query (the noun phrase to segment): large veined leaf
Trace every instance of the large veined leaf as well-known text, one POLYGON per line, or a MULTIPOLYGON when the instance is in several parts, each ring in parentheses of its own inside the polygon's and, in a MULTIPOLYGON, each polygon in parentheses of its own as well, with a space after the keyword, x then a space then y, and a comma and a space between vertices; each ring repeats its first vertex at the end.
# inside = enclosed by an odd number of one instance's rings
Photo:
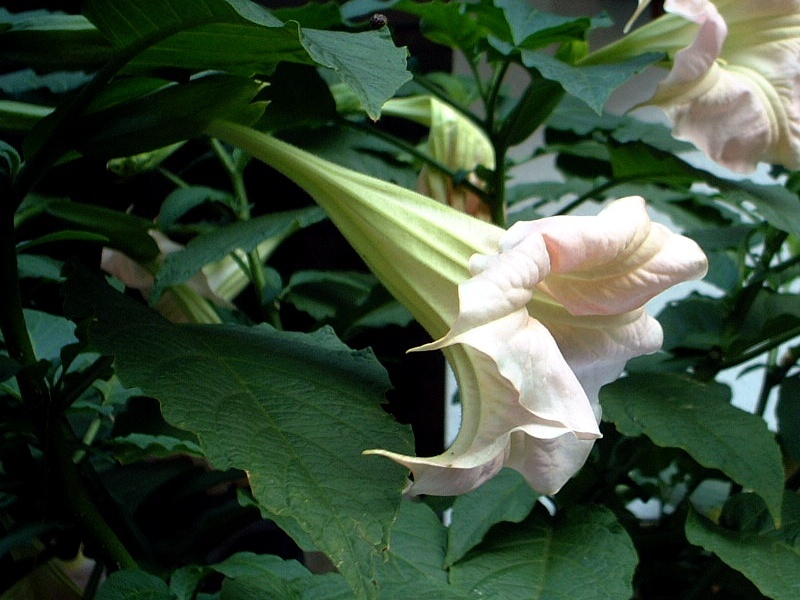
POLYGON ((762 418, 731 406, 729 387, 716 383, 705 384, 683 376, 665 373, 633 374, 601 389, 601 400, 604 410, 604 419, 615 423, 620 432, 629 436, 647 435, 656 445, 683 449, 703 466, 721 470, 735 482, 758 493, 765 501, 776 520, 780 520, 783 482, 783 472, 780 451, 773 435, 762 418))
POLYGON ((576 507, 552 519, 543 509, 521 524, 503 523, 492 529, 484 542, 449 569, 451 584, 470 590, 480 597, 490 597, 497 600, 548 600, 565 599, 598 600, 618 600, 631 597, 631 582, 637 559, 631 540, 611 512, 603 508, 584 508, 576 507))
POLYGON ((520 522, 529 514, 535 503, 538 496, 523 479, 520 473, 511 469, 503 469, 500 473, 477 489, 456 499, 453 506, 452 521, 448 531, 448 540, 446 564, 451 565, 463 557, 468 551, 479 543, 492 526, 500 522, 520 522))
POLYGON ((428 598, 440 600, 464 600, 475 597, 468 591, 448 584, 448 572, 444 568, 447 533, 438 516, 424 503, 403 501, 397 524, 392 534, 390 550, 387 561, 382 565, 378 574, 379 596, 382 600, 395 600, 399 598, 428 598))
POLYGON ((326 31, 302 28, 295 22, 283 23, 263 7, 248 0, 171 0, 144 5, 134 0, 88 0, 84 5, 84 13, 106 36, 115 48, 122 50, 139 45, 145 46, 131 61, 126 70, 141 73, 168 67, 197 71, 217 69, 246 76, 271 73, 279 62, 285 61, 319 65, 333 69, 356 94, 371 117, 378 118, 382 104, 411 76, 406 69, 406 50, 394 46, 387 30, 359 32, 326 31))
POLYGON ((735 531, 712 522, 691 510, 686 521, 686 533, 689 541, 713 552, 728 565, 740 571, 757 586, 762 593, 774 600, 796 600, 800 595, 800 500, 796 494, 787 493, 783 506, 782 529, 775 529, 770 519, 760 519, 758 507, 767 512, 751 493, 735 497, 726 506, 726 511, 735 510, 738 515, 726 515, 730 520, 739 521, 739 530, 735 531))
POLYGON ((160 400, 164 417, 176 426, 193 432, 212 464, 219 469, 238 468, 247 472, 254 498, 265 511, 297 540, 307 536, 319 550, 327 553, 354 590, 355 598, 371 598, 377 593, 370 582, 378 565, 382 564, 407 473, 402 467, 362 455, 363 449, 399 445, 412 452, 409 432, 383 411, 380 405, 389 380, 371 353, 352 351, 324 329, 312 335, 277 331, 267 327, 173 325, 138 303, 130 301, 89 275, 76 271, 66 283, 67 311, 75 318, 94 317, 89 330, 90 342, 101 352, 114 355, 117 374, 122 382, 160 400))

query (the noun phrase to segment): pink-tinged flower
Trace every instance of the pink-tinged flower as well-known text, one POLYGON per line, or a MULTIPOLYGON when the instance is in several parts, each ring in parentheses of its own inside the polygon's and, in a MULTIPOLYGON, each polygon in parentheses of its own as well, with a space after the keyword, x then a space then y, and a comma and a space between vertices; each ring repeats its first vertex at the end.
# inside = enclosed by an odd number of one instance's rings
MULTIPOLYGON (((156 303, 155 309, 171 321, 178 322, 219 323, 220 319, 209 303, 210 301, 220 306, 229 306, 228 302, 219 297, 211 288, 205 276, 198 274, 188 282, 171 286, 156 303)), ((152 230, 150 234, 156 242, 162 254, 152 265, 141 265, 122 252, 104 247, 101 254, 101 268, 121 281, 130 288, 139 290, 145 299, 149 299, 152 290, 154 286, 155 274, 164 256, 184 248, 157 230, 152 230)))
POLYGON ((474 255, 470 261, 471 278, 459 286, 459 313, 448 335, 419 349, 432 349, 459 346, 463 349, 454 353, 456 373, 466 371, 483 374, 485 378, 460 377, 464 419, 458 438, 448 452, 433 458, 408 457, 384 451, 375 451, 406 465, 414 473, 413 492, 433 494, 450 494, 468 491, 507 465, 521 472, 536 491, 554 494, 583 465, 599 432, 601 410, 598 398, 599 387, 617 378, 629 358, 657 351, 662 341, 662 328, 641 308, 651 297, 680 281, 704 275, 707 261, 695 243, 649 220, 642 198, 632 197, 616 201, 595 217, 562 216, 515 224, 501 239, 497 255, 474 255))
POLYGON ((675 54, 672 71, 660 85, 651 102, 663 107, 672 120, 676 137, 692 141, 715 161, 739 172, 753 171, 759 161, 781 164, 791 169, 800 168, 800 1, 734 0, 718 1, 716 6, 709 1, 667 0, 665 10, 699 24, 700 28, 692 45, 675 54))
POLYGON ((658 350, 662 340, 661 326, 642 309, 646 301, 676 283, 704 275, 707 259, 694 242, 650 221, 641 198, 633 197, 614 202, 596 217, 561 216, 516 224, 508 231, 473 218, 419 194, 330 163, 252 129, 218 121, 208 128, 208 133, 241 148, 287 175, 312 195, 379 278, 437 340, 414 350, 442 349, 457 375, 463 409, 462 427, 453 445, 444 454, 426 459, 377 449, 366 453, 384 455, 408 467, 413 473, 411 493, 449 495, 471 491, 507 465, 520 471, 535 490, 554 494, 583 464, 599 432, 598 389, 618 376, 629 358, 658 350))
POLYGON ((660 106, 673 121, 673 133, 678 138, 691 141, 715 161, 735 171, 745 173, 752 171, 760 161, 779 164, 791 169, 800 169, 800 0, 665 0, 664 7, 668 14, 638 29, 618 43, 599 51, 590 61, 604 61, 636 52, 665 51, 672 63, 670 72, 660 84, 649 104, 660 106))

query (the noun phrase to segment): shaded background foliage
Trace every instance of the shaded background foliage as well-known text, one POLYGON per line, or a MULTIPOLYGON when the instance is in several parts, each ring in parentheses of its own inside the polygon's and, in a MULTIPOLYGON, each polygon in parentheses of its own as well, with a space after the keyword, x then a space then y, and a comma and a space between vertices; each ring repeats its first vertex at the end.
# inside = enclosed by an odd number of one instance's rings
MULTIPOLYGON (((5 595, 83 592, 63 572, 84 570, 85 596, 115 598, 797 598, 799 411, 794 340, 800 331, 795 276, 799 235, 795 174, 764 185, 722 178, 691 165, 679 155, 688 145, 674 141, 662 126, 599 113, 614 88, 661 57, 648 55, 598 72, 595 84, 579 91, 572 84, 578 67, 553 63, 538 51, 577 48, 608 18, 561 18, 509 1, 460 3, 352 2, 341 8, 332 3, 280 10, 268 18, 246 12, 251 3, 230 0, 170 1, 178 24, 152 20, 135 2, 8 3, 0 14, 1 99, 27 103, 2 106, 3 351, 0 353, 0 587, 5 595), (286 217, 314 202, 269 168, 201 136, 205 123, 220 114, 260 125, 317 154, 412 188, 425 155, 416 148, 429 131, 397 117, 372 121, 363 112, 337 112, 331 88, 379 106, 391 96, 434 92, 460 106, 495 106, 490 119, 475 118, 487 128, 498 155, 498 168, 487 174, 486 200, 509 207, 509 221, 533 218, 636 192, 688 233, 709 253, 711 292, 693 293, 668 305, 660 316, 667 337, 662 353, 630 362, 628 376, 604 389, 604 437, 581 473, 554 499, 541 503, 515 472, 507 470, 474 493, 412 502, 401 498, 406 473, 400 467, 360 452, 371 447, 414 448, 422 456, 442 451, 442 357, 434 354, 404 354, 428 337, 365 270, 362 261, 322 216, 286 217), (251 280, 230 305, 209 308, 219 324, 170 324, 149 307, 139 291, 116 280, 108 284, 99 268, 103 246, 126 251, 143 264, 159 253, 146 230, 154 226, 182 244, 216 235, 218 248, 233 242, 274 246, 255 262, 240 256, 251 280), (198 78, 207 49, 188 36, 182 63, 129 66, 150 27, 193 32, 200 3, 233 32, 286 43, 251 74, 240 65, 210 64, 218 73, 198 78), (764 389, 753 415, 734 407, 720 374, 756 359, 764 389), (508 170, 529 159, 552 156, 562 179, 507 185, 508 170), (453 50, 479 65, 488 57, 493 77, 484 88, 448 73, 453 50), (19 26, 22 12, 39 8, 79 15, 82 8, 101 31, 59 20, 61 13, 35 12, 34 23, 56 15, 54 28, 44 32, 19 26), (544 126, 543 141, 532 156, 510 160, 506 152, 544 126), (777 441, 762 419, 769 393, 778 390, 777 441), (508 92, 500 75, 512 63, 526 77, 522 93, 508 92), (353 35, 369 34, 372 54, 353 58, 349 46, 353 35), (242 222, 262 224, 269 235, 238 238, 242 222), (34 353, 19 349, 20 308, 34 353), (364 62, 387 65, 379 90, 364 62), (74 52, 58 58, 47 42, 68 40, 74 52), (368 18, 380 8, 390 26, 372 30, 368 18), (660 509, 652 519, 634 508, 651 501, 660 509), (304 41, 303 32, 328 45, 324 53, 304 41), (134 160, 121 159, 125 149, 148 152, 134 160), (58 107, 49 121, 36 108, 58 107), (116 59, 120 70, 96 76, 116 59)), ((190 272, 196 266, 190 248, 167 259, 190 272)))

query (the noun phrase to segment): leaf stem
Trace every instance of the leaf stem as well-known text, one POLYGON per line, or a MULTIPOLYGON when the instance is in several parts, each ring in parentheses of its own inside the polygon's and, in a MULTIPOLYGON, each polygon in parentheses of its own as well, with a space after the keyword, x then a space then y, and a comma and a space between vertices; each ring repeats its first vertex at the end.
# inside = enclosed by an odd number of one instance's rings
POLYGON ((376 127, 372 127, 366 126, 359 122, 343 118, 340 122, 342 125, 353 129, 379 138, 389 143, 406 152, 418 160, 442 173, 455 181, 458 181, 458 185, 477 195, 483 200, 488 202, 490 198, 485 190, 473 184, 465 177, 459 177, 459 173, 454 171, 425 153, 406 141, 376 127))

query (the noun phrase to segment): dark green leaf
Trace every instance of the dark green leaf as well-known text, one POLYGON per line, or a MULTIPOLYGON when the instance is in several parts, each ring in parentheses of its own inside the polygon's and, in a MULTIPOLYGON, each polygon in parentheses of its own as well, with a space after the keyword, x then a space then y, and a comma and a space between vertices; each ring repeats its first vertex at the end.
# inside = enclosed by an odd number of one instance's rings
POLYGON ((248 253, 265 240, 273 238, 278 242, 299 229, 324 219, 324 212, 315 207, 266 215, 245 221, 237 222, 198 236, 190 241, 184 249, 167 255, 156 278, 150 301, 155 302, 168 287, 186 281, 195 275, 203 266, 221 259, 238 249, 248 253))
POLYGON ((350 32, 304 29, 293 23, 284 24, 263 7, 247 0, 170 0, 146 9, 133 0, 114 0, 114 10, 109 10, 104 1, 88 0, 83 11, 111 40, 115 47, 125 48, 151 38, 154 43, 132 61, 129 70, 147 72, 159 67, 182 68, 197 71, 217 69, 248 76, 258 73, 271 73, 279 62, 287 61, 318 65, 333 69, 358 96, 367 112, 373 119, 377 119, 382 105, 410 76, 406 69, 406 50, 395 47, 387 31, 350 32))
POLYGON ((632 591, 631 581, 637 561, 636 551, 626 533, 610 511, 602 507, 584 508, 577 506, 551 519, 544 510, 536 511, 532 517, 520 524, 501 524, 492 529, 484 542, 451 568, 450 579, 452 585, 471 590, 480 597, 484 596, 499 600, 574 598, 584 600, 618 600, 631 597, 632 591))
POLYGON ((542 52, 522 51, 522 61, 525 66, 536 70, 545 78, 559 83, 567 93, 584 102, 596 112, 600 114, 612 92, 635 75, 662 58, 660 54, 648 53, 621 63, 610 65, 572 66, 542 52))
POLYGON ((14 376, 19 370, 21 366, 18 362, 5 355, 0 355, 0 384, 14 376))
POLYGON ((511 111, 503 120, 498 137, 503 146, 513 146, 524 141, 547 119, 563 97, 564 91, 559 83, 535 76, 511 111))
POLYGON ((353 588, 356 599, 375 596, 370 581, 377 566, 382 564, 407 472, 398 465, 361 454, 365 449, 389 446, 412 452, 408 430, 395 423, 380 407, 389 380, 370 352, 354 352, 323 330, 311 335, 276 331, 266 326, 175 326, 88 276, 76 271, 66 283, 67 312, 78 319, 95 315, 89 330, 90 341, 101 351, 115 356, 118 376, 125 385, 140 387, 144 393, 160 400, 164 417, 174 425, 194 433, 210 462, 218 469, 238 468, 247 472, 253 494, 262 508, 296 539, 308 535, 317 548, 328 555, 353 588))
POLYGON ((380 107, 405 83, 411 79, 411 75, 406 69, 407 52, 405 48, 395 48, 387 29, 350 34, 330 31, 307 29, 300 29, 300 38, 309 55, 318 64, 334 70, 344 82, 356 93, 368 115, 376 121, 380 115, 380 107))
POLYGON ((0 53, 6 61, 41 71, 68 70, 80 70, 91 71, 101 66, 111 55, 111 48, 100 32, 86 19, 80 15, 70 15, 40 10, 11 13, 0 7, 0 23, 11 24, 4 30, 0 25, 0 53))
MULTIPOLYGON (((468 57, 472 57, 490 32, 504 39, 509 38, 510 34, 502 12, 489 2, 465 3, 444 2, 440 0, 422 3, 411 0, 405 0, 393 4, 392 8, 419 16, 421 20, 420 26, 423 34, 434 42, 463 50, 468 57)), ((372 4, 376 10, 381 11, 381 4, 372 4)), ((383 3, 383 10, 389 8, 383 3)))
POLYGON ((93 242, 105 245, 111 245, 109 238, 105 235, 96 233, 77 230, 68 230, 67 229, 43 235, 37 238, 19 243, 17 247, 18 251, 22 252, 26 252, 39 246, 60 242, 83 241, 93 242))
POLYGON ((96 596, 96 600, 174 600, 174 596, 170 592, 166 583, 160 579, 142 570, 121 570, 111 574, 100 588, 96 596))
POLYGON ((27 327, 37 358, 56 364, 60 363, 62 347, 77 342, 74 332, 75 325, 63 317, 36 310, 26 309, 24 313, 27 327))
POLYGON ((37 74, 33 69, 27 68, 0 76, 0 90, 11 97, 21 100, 32 92, 38 92, 45 90, 55 97, 80 87, 92 78, 84 72, 65 72, 61 71, 53 73, 37 74))
POLYGON ((779 293, 766 289, 759 289, 746 315, 738 322, 734 324, 734 330, 729 332, 730 339, 727 351, 735 355, 792 332, 800 332, 800 298, 795 294, 779 293))
POLYGON ((726 200, 742 205, 752 204, 768 223, 773 226, 796 236, 800 236, 800 199, 797 194, 780 185, 761 185, 748 180, 737 181, 707 177, 709 185, 719 188, 726 200))
POLYGON ((45 209, 46 213, 63 221, 71 224, 80 226, 85 232, 98 234, 106 239, 106 245, 121 251, 139 262, 145 262, 152 259, 160 253, 156 243, 147 232, 154 226, 149 221, 117 211, 98 206, 66 201, 54 200, 47 203, 45 209))
POLYGON ((259 130, 279 131, 301 126, 312 127, 322 126, 336 119, 337 115, 336 105, 329 87, 320 76, 317 69, 311 66, 286 63, 279 65, 262 97, 270 102, 258 126, 259 130))
POLYGON ((448 577, 444 567, 444 562, 447 533, 438 516, 425 503, 404 501, 392 537, 390 550, 387 561, 382 565, 377 577, 380 586, 379 593, 380 600, 395 600, 399 598, 428 598, 440 600, 464 600, 475 597, 467 591, 448 584, 448 577))
POLYGON ((503 469, 499 474, 474 491, 457 498, 453 505, 452 521, 448 531, 448 538, 446 562, 448 566, 459 560, 471 549, 479 543, 492 526, 503 521, 518 523, 529 514, 535 503, 538 496, 529 486, 518 472, 511 469, 503 469))
POLYGON ((329 0, 324 2, 315 2, 297 6, 288 6, 272 9, 272 13, 283 22, 294 21, 298 22, 302 27, 320 29, 335 29, 342 25, 342 16, 339 4, 333 0, 329 0))
POLYGON ((12 181, 20 165, 21 160, 19 155, 15 149, 10 145, 0 139, 0 189, 12 181))
POLYGON ((90 113, 82 118, 77 129, 81 133, 76 145, 83 153, 108 158, 127 156, 161 148, 200 135, 211 120, 224 118, 245 124, 253 124, 263 114, 264 104, 251 102, 261 87, 249 79, 218 74, 213 74, 197 78, 187 83, 170 85, 155 92, 90 113))
POLYGON ((180 439, 164 435, 154 435, 138 433, 134 433, 124 436, 112 438, 106 445, 111 450, 117 460, 124 464, 156 458, 164 458, 179 455, 190 455, 200 457, 204 456, 199 446, 190 440, 180 439))
POLYGON ((583 39, 591 25, 591 19, 587 17, 572 17, 552 14, 538 9, 528 3, 515 0, 496 0, 495 5, 503 10, 509 28, 512 34, 511 40, 516 47, 530 49, 534 49, 565 41, 583 39))
POLYGON ((780 386, 778 402, 776 408, 779 435, 784 449, 790 456, 796 460, 800 461, 800 377, 795 376, 782 379, 780 386))
POLYGON ((623 144, 614 144, 609 147, 614 177, 621 179, 638 179, 672 184, 683 187, 688 187, 695 181, 702 180, 702 172, 670 153, 662 151, 641 142, 631 142, 623 144))
MULTIPOLYGON (((800 595, 800 548, 797 522, 800 518, 800 503, 797 496, 786 494, 783 518, 793 537, 771 527, 754 531, 746 525, 742 530, 736 531, 718 525, 692 511, 687 515, 686 534, 690 543, 698 545, 715 554, 728 565, 740 571, 757 586, 762 593, 774 600, 796 600, 800 595)), ((756 516, 751 511, 749 515, 739 514, 746 519, 754 519, 758 523, 756 516)), ((745 506, 739 505, 739 510, 753 510, 745 506)), ((725 506, 729 513, 731 507, 725 506)))
POLYGON ((174 225, 188 212, 192 209, 207 203, 218 202, 230 206, 232 198, 231 193, 203 186, 192 186, 178 189, 169 194, 162 204, 157 220, 160 228, 167 230, 174 225))
POLYGON ((284 299, 292 303, 299 309, 309 314, 318 321, 329 320, 342 311, 354 306, 358 307, 363 304, 378 281, 373 275, 358 272, 306 271, 299 271, 292 276, 284 293, 284 299))
POLYGON ((681 448, 703 466, 721 470, 735 482, 758 493, 766 502, 772 514, 777 518, 780 514, 783 479, 781 455, 773 434, 759 416, 748 413, 731 405, 729 387, 718 383, 704 384, 690 378, 666 373, 633 374, 601 389, 601 400, 604 410, 604 419, 613 422, 621 433, 634 437, 644 434, 659 446, 681 448))
POLYGON ((727 316, 725 308, 719 301, 709 297, 694 295, 679 302, 668 305, 657 317, 664 330, 665 339, 662 347, 666 350, 673 350, 677 348, 692 348, 706 351, 711 348, 724 346, 723 340, 727 316))
MULTIPOLYGON (((184 569, 171 583, 171 588, 179 593, 179 597, 189 600, 192 596, 181 592, 176 584, 185 580, 190 585, 194 579, 195 588, 205 577, 214 572, 224 575, 221 598, 240 600, 247 598, 260 599, 274 598, 284 600, 349 600, 352 596, 352 592, 344 579, 338 574, 313 575, 301 564, 292 560, 285 560, 273 555, 259 555, 244 552, 233 555, 222 562, 202 568, 184 569), (195 577, 191 577, 193 570, 195 577)), ((194 591, 189 585, 181 585, 189 592, 194 591)))

